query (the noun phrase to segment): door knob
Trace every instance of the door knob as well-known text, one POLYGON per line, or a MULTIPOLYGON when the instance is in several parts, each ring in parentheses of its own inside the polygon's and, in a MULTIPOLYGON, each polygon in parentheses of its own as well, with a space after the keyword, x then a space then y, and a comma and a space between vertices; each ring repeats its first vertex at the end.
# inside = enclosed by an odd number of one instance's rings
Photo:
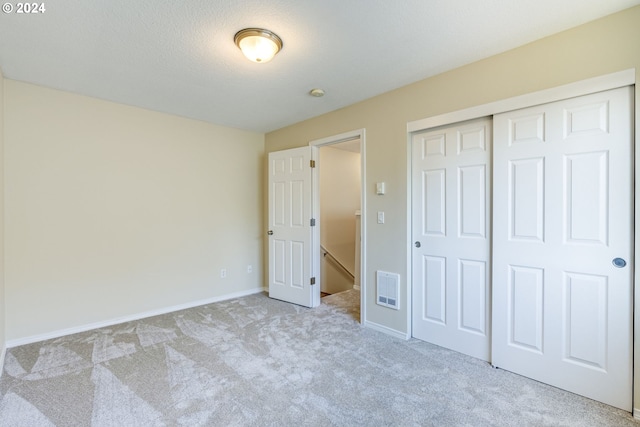
POLYGON ((612 261, 613 265, 618 268, 622 268, 626 266, 626 264, 627 264, 625 260, 621 258, 614 258, 612 261))
POLYGON ((415 247, 418 248, 422 247, 421 246, 421 245, 420 241, 416 241, 415 243, 415 247))
POLYGON ((269 230, 267 234, 271 236, 272 234, 273 236, 273 231, 271 230, 269 230))

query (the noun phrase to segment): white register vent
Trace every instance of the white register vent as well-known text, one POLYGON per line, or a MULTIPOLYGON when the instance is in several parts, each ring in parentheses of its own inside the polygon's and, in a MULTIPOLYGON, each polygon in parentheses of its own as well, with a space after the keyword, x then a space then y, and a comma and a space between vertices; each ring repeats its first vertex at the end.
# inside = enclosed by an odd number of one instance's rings
POLYGON ((399 274, 380 271, 376 271, 377 293, 376 303, 379 305, 399 310, 399 288, 400 278, 399 274))

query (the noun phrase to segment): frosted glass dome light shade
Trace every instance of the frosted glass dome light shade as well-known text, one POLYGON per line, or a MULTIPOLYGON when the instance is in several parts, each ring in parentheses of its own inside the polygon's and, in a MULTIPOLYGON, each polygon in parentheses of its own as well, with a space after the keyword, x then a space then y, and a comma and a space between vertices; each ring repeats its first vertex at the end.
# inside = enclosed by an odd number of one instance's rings
POLYGON ((246 57, 253 62, 262 63, 270 61, 282 48, 283 44, 281 39, 274 33, 266 29, 252 28, 240 30, 234 37, 235 43, 241 50, 246 57))

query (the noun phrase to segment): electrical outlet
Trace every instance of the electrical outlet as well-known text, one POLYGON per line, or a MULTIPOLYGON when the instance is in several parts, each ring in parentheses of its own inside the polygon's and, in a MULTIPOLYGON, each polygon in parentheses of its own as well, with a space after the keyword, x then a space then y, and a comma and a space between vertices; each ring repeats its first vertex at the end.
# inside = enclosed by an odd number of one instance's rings
POLYGON ((248 265, 247 268, 247 272, 248 274, 252 273, 253 269, 252 265, 248 265))
POLYGON ((223 279, 227 277, 227 270, 224 268, 220 270, 220 277, 223 278, 223 279))

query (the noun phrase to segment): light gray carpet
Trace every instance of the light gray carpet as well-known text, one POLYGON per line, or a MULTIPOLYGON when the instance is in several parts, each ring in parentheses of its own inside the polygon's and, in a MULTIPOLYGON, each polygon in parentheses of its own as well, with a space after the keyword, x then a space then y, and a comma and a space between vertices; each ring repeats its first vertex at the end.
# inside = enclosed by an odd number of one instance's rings
POLYGON ((404 341, 362 327, 357 323, 359 294, 354 290, 324 298, 320 308, 307 309, 274 300, 259 294, 16 348, 9 349, 0 383, 0 426, 332 426, 640 426, 625 412, 492 367, 481 361, 416 340, 404 341))

